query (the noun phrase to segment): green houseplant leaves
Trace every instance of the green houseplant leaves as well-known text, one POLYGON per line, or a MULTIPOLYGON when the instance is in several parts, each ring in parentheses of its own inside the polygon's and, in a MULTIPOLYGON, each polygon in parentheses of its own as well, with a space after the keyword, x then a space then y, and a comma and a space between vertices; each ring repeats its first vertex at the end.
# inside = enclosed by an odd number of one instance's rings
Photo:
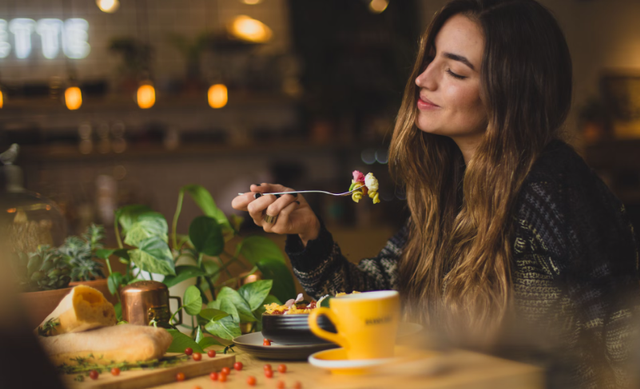
POLYGON ((183 295, 183 304, 167 323, 174 327, 174 317, 182 308, 191 318, 192 337, 185 335, 176 329, 170 330, 174 340, 169 351, 183 352, 188 346, 195 350, 202 350, 219 342, 210 336, 205 336, 205 332, 222 339, 231 340, 241 334, 240 323, 251 323, 251 329, 259 329, 265 303, 288 300, 296 295, 293 278, 280 248, 270 239, 260 236, 241 237, 233 255, 225 251, 225 242, 234 237, 238 238, 239 218, 234 218, 233 226, 205 188, 198 185, 186 185, 180 189, 176 210, 171 225, 171 232, 163 215, 145 206, 133 205, 122 207, 116 211, 115 230, 119 248, 114 250, 101 250, 97 255, 107 260, 111 256, 116 256, 129 267, 125 274, 110 271, 109 286, 112 293, 117 291, 119 286, 136 281, 139 275, 133 277, 133 269, 138 268, 142 271, 164 275, 164 283, 168 288, 194 278, 195 284, 188 287, 183 295), (202 211, 203 215, 195 217, 189 225, 188 235, 177 234, 177 224, 185 194, 189 195, 202 211), (253 265, 253 269, 244 275, 260 270, 263 279, 246 284, 236 290, 229 286, 242 282, 240 275, 234 278, 227 267, 236 262, 253 265), (176 266, 178 259, 186 257, 190 263, 176 266), (219 281, 221 274, 225 274, 223 281, 219 281))

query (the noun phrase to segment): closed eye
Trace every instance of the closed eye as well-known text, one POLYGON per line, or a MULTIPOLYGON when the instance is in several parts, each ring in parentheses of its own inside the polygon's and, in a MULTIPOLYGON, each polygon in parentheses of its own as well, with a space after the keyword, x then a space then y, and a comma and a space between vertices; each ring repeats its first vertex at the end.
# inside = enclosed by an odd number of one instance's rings
POLYGON ((463 76, 455 73, 449 69, 447 69, 446 72, 450 75, 457 79, 458 79, 462 80, 468 78, 465 76, 463 76))

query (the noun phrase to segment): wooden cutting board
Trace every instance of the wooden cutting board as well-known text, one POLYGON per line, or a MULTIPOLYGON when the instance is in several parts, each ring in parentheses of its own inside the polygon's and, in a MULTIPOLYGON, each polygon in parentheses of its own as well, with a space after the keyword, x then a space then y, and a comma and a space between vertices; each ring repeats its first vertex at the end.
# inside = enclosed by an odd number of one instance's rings
POLYGON ((223 367, 227 367, 231 368, 235 362, 235 355, 230 355, 218 354, 213 358, 209 358, 205 353, 201 361, 195 361, 191 359, 170 367, 145 370, 122 371, 119 376, 113 376, 110 372, 105 371, 99 376, 97 380, 93 380, 86 376, 83 382, 74 381, 75 375, 68 375, 64 377, 65 385, 70 389, 125 389, 146 388, 169 383, 176 382, 176 375, 180 372, 184 373, 187 379, 209 374, 214 371, 220 371, 223 367))

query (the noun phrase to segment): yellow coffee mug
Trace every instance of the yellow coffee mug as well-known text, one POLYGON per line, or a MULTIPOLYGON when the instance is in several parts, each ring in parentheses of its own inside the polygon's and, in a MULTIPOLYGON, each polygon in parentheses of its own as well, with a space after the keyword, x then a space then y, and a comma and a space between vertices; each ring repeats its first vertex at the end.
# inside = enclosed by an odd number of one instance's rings
POLYGON ((311 331, 319 337, 326 339, 339 345, 344 349, 348 358, 352 360, 389 358, 394 356, 394 350, 399 319, 400 307, 399 295, 397 291, 375 291, 341 296, 329 300, 329 308, 321 307, 312 310, 309 316, 308 321, 311 331), (317 325, 317 320, 320 315, 326 315, 333 323, 338 333, 332 333, 322 329, 317 325))

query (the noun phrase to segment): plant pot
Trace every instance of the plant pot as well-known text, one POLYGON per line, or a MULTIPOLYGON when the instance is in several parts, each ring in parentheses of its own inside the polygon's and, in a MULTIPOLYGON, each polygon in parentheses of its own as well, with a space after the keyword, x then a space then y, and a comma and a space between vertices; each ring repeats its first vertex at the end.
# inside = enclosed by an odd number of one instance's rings
POLYGON ((72 289, 71 287, 62 289, 21 293, 20 296, 25 309, 30 327, 34 329, 39 326, 44 319, 55 309, 64 296, 66 296, 72 289))
POLYGON ((100 291, 108 301, 114 304, 118 303, 118 299, 116 295, 111 294, 108 288, 108 279, 98 279, 96 280, 86 281, 82 281, 70 282, 69 286, 72 287, 79 285, 85 285, 91 287, 100 291))

